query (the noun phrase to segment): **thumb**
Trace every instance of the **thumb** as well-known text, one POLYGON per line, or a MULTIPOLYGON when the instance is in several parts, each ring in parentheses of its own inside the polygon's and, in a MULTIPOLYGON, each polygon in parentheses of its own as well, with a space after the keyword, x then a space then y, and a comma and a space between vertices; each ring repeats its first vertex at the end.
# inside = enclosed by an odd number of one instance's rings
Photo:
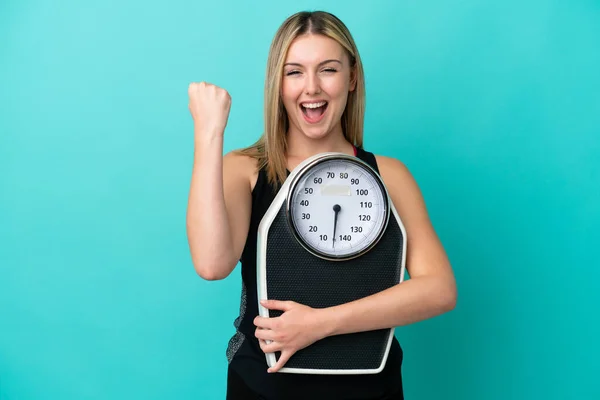
POLYGON ((275 365, 267 370, 268 373, 275 373, 279 371, 286 363, 293 354, 293 352, 285 351, 284 350, 281 354, 279 359, 275 365))

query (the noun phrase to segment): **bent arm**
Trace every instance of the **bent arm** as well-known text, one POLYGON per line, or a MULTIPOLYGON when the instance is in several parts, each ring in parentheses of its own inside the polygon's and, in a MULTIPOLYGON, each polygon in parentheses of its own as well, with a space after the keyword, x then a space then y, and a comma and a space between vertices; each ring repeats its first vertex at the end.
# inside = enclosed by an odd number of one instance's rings
POLYGON ((246 159, 241 161, 240 156, 229 153, 223 157, 223 133, 210 134, 196 133, 194 160, 186 218, 188 242, 195 270, 203 278, 209 280, 224 279, 232 272, 241 256, 246 239, 249 226, 251 207, 251 191, 246 159))
POLYGON ((410 279, 386 290, 352 302, 320 310, 326 336, 402 326, 437 316, 453 309, 456 303, 457 291, 455 280, 450 263, 429 219, 421 192, 407 168, 397 160, 385 157, 378 157, 378 164, 392 201, 406 229, 407 235, 407 253, 406 266, 410 275, 410 279))

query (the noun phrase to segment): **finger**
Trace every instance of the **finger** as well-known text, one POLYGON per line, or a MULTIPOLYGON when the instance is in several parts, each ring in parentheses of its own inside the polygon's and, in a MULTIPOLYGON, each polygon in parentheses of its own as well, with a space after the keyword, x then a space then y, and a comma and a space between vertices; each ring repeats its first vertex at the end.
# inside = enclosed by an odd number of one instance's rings
POLYGON ((279 359, 275 365, 267 370, 268 373, 274 373, 279 371, 285 364, 293 354, 293 352, 283 351, 279 359))
POLYGON ((264 353, 273 353, 277 351, 281 351, 282 347, 281 343, 275 342, 267 343, 266 341, 261 339, 259 341, 261 349, 264 353))
POLYGON ((292 308, 292 307, 295 303, 292 301, 269 300, 268 300, 261 300, 261 305, 269 309, 273 309, 278 310, 287 311, 292 308))
POLYGON ((259 339, 266 340, 274 340, 274 333, 272 330, 268 329, 261 328, 257 328, 255 331, 255 337, 259 339))
POLYGON ((270 318, 258 316, 254 318, 254 325, 258 327, 268 329, 272 329, 273 327, 273 318, 270 318))

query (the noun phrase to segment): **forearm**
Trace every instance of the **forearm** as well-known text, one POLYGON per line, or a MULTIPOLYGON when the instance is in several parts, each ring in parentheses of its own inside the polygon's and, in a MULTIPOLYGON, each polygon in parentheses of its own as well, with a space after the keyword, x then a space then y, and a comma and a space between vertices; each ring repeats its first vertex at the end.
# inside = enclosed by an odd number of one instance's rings
POLYGON ((223 135, 203 132, 195 132, 196 139, 195 143, 194 162, 188 203, 187 224, 188 239, 194 265, 199 274, 208 279, 217 279, 230 273, 231 265, 236 263, 232 249, 232 236, 230 228, 224 195, 223 180, 223 135))
POLYGON ((433 276, 424 276, 411 279, 393 287, 370 296, 348 303, 323 309, 321 315, 327 336, 388 328, 406 325, 437 316, 453 309, 456 301, 456 291, 452 280, 433 276))

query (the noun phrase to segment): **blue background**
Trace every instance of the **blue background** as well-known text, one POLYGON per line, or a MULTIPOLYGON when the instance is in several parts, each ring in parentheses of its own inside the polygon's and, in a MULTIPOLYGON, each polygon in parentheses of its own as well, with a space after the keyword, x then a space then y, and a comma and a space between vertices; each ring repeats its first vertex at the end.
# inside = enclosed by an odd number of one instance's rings
POLYGON ((411 169, 423 191, 432 219, 452 261, 459 286, 459 302, 454 312, 395 331, 405 350, 404 375, 407 399, 599 399, 598 373, 600 369, 599 274, 600 172, 600 4, 596 1, 387 1, 264 1, 27 1, 5 0, 0 3, 0 399, 224 399, 227 346, 239 308, 240 285, 239 268, 224 281, 205 282, 195 274, 187 247, 185 216, 192 165, 193 131, 186 101, 189 82, 205 80, 226 88, 234 99, 225 141, 226 151, 252 143, 262 132, 262 93, 268 46, 279 24, 293 12, 321 8, 339 15, 354 35, 365 64, 368 99, 365 140, 367 150, 401 159, 411 169))

